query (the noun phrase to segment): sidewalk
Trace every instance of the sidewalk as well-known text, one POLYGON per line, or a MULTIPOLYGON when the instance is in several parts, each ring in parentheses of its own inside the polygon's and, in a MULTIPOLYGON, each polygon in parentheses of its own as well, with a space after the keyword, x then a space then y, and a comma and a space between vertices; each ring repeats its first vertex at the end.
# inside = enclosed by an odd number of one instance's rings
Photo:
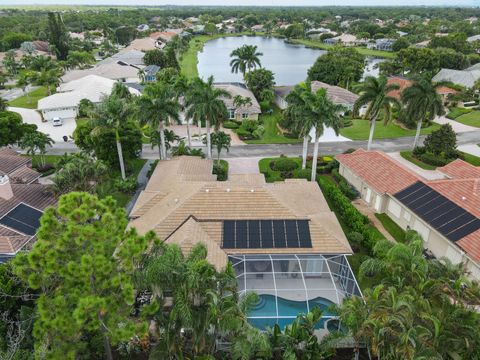
POLYGON ((375 211, 368 206, 363 199, 359 199, 352 201, 352 204, 364 215, 368 217, 371 222, 382 234, 385 238, 391 242, 396 243, 396 241, 384 227, 382 223, 380 221, 375 215, 375 211))
POLYGON ((448 118, 444 116, 440 116, 435 119, 434 122, 440 124, 440 125, 447 124, 447 123, 451 125, 454 132, 458 133, 465 132, 474 131, 478 130, 478 128, 463 124, 454 120, 448 118))

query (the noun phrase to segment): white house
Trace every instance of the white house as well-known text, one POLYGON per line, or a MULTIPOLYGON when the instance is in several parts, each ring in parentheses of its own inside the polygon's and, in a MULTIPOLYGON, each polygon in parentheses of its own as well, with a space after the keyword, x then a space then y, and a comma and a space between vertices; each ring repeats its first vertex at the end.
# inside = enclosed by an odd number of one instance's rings
POLYGON ((412 229, 418 232, 422 237, 425 249, 437 258, 446 257, 454 263, 464 263, 473 278, 480 279, 480 169, 461 160, 456 160, 437 170, 444 174, 444 178, 433 180, 423 178, 381 151, 367 151, 360 149, 352 153, 337 155, 336 159, 340 164, 339 172, 348 182, 358 190, 363 200, 378 213, 385 213, 404 230, 412 229))
MULTIPOLYGON (((51 120, 56 117, 64 119, 72 119, 77 116, 79 104, 82 99, 87 99, 94 103, 99 103, 104 96, 109 96, 116 81, 95 75, 89 75, 82 78, 60 85, 57 93, 39 100, 38 103, 38 110, 42 113, 44 120, 51 120)), ((130 88, 129 89, 132 94, 139 95, 140 91, 130 88)))

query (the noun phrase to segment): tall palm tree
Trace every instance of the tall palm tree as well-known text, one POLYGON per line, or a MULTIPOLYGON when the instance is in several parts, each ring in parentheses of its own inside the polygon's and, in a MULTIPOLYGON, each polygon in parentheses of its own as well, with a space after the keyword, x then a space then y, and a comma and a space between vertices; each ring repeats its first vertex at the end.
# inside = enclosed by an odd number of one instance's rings
MULTIPOLYGON (((338 104, 334 104, 327 96, 326 89, 320 89, 316 92, 311 92, 311 85, 308 85, 310 91, 306 91, 302 95, 310 113, 310 121, 306 121, 305 125, 310 129, 313 127, 315 131, 313 159, 312 160, 312 167, 311 182, 316 181, 316 173, 318 157, 319 139, 323 134, 325 126, 326 127, 332 128, 338 136, 341 123, 340 113, 345 110, 344 106, 338 104)), ((305 129, 304 132, 308 130, 305 129)))
POLYGON ((308 152, 308 146, 310 138, 309 134, 311 129, 306 122, 310 122, 309 119, 311 114, 303 96, 301 95, 305 92, 311 92, 311 87, 306 83, 301 83, 294 88, 287 97, 288 106, 285 110, 285 115, 293 121, 292 129, 298 132, 301 137, 303 137, 302 165, 302 169, 306 169, 306 164, 308 152))
POLYGON ((413 149, 417 146, 423 121, 432 121, 436 117, 444 114, 443 102, 441 96, 437 93, 436 88, 431 81, 424 78, 416 79, 411 86, 404 89, 401 95, 402 102, 405 107, 405 115, 410 119, 417 123, 417 129, 413 145, 413 149))
POLYGON ((228 92, 222 89, 215 87, 213 81, 214 81, 213 76, 210 76, 206 82, 198 78, 193 81, 186 96, 187 117, 192 118, 194 122, 199 123, 203 120, 205 121, 207 134, 207 158, 212 159, 210 126, 212 125, 217 130, 222 122, 228 117, 228 112, 226 107, 222 98, 230 98, 231 96, 228 92))
MULTIPOLYGON (((173 87, 175 94, 175 96, 181 107, 181 110, 185 112, 186 107, 185 104, 185 97, 190 86, 188 79, 182 74, 179 74, 174 77, 173 82, 173 87)), ((186 125, 187 135, 187 143, 190 148, 191 146, 191 139, 190 122, 190 118, 185 114, 186 125)))
POLYGON ((154 83, 146 86, 143 95, 138 99, 137 104, 139 119, 142 124, 148 124, 152 130, 157 129, 159 133, 160 137, 159 155, 161 160, 167 160, 167 153, 164 134, 165 126, 169 124, 171 119, 179 122, 179 114, 180 106, 176 100, 172 87, 162 83, 154 83))
POLYGON ((259 57, 263 55, 263 53, 257 51, 257 46, 253 45, 244 45, 241 47, 236 49, 231 52, 230 57, 233 58, 230 63, 232 73, 237 73, 240 71, 244 76, 246 72, 249 72, 252 68, 261 67, 261 63, 259 57))
MULTIPOLYGON (((93 115, 93 120, 96 125, 93 132, 99 133, 103 128, 110 128, 115 131, 116 145, 122 179, 126 180, 125 166, 119 130, 124 121, 133 114, 133 107, 129 98, 123 98, 118 94, 123 92, 123 90, 117 89, 114 88, 111 95, 103 100, 99 105, 93 115)), ((116 87, 125 87, 122 83, 116 87)))
POLYGON ((370 76, 365 79, 364 83, 358 86, 357 89, 359 90, 360 96, 355 103, 353 111, 354 114, 358 114, 359 109, 363 106, 367 105, 367 109, 364 117, 370 120, 370 131, 367 150, 370 150, 374 133, 375 125, 381 111, 383 111, 384 125, 385 125, 390 121, 393 106, 399 106, 399 101, 388 94, 394 90, 399 90, 399 84, 388 84, 387 78, 383 76, 377 78, 370 76))

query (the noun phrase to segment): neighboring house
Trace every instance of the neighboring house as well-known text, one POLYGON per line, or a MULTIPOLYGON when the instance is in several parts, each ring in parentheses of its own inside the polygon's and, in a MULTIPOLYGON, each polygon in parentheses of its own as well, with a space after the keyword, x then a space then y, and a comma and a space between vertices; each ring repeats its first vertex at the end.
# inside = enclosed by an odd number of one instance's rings
POLYGON ((415 44, 413 45, 417 48, 427 48, 430 43, 430 40, 426 40, 415 44))
POLYGON ((144 73, 144 81, 147 82, 155 82, 157 73, 160 71, 160 67, 156 65, 149 65, 143 69, 144 73))
POLYGON ((341 44, 348 47, 349 46, 354 46, 364 44, 366 43, 365 40, 359 40, 355 35, 349 34, 343 34, 338 36, 326 39, 324 41, 325 44, 333 45, 337 44, 341 44))
MULTIPOLYGON (((264 329, 277 323, 283 328, 286 324, 291 323, 300 312, 308 312, 311 306, 322 304, 326 306, 342 303, 343 299, 351 295, 362 296, 347 259, 352 251, 335 215, 330 209, 318 185, 304 180, 288 180, 284 182, 266 183, 263 174, 246 174, 230 175, 228 181, 218 182, 212 173, 214 161, 184 156, 157 165, 145 189, 140 194, 131 213, 129 227, 136 228, 140 235, 152 230, 163 242, 178 245, 184 254, 188 255, 197 243, 204 244, 207 249, 207 260, 219 271, 231 262, 237 278, 239 295, 255 290, 269 310, 258 311, 252 310, 247 316, 250 323, 257 328, 264 329), (277 305, 281 301, 295 301, 303 310, 293 311, 277 305)), ((320 332, 326 333, 329 320, 334 317, 325 312, 320 332)))
POLYGON ((385 213, 404 230, 413 229, 422 236, 425 248, 437 258, 446 257, 454 263, 464 262, 473 278, 480 279, 480 169, 461 160, 457 160, 437 170, 445 175, 444 179, 434 180, 425 179, 384 153, 377 151, 366 151, 361 149, 349 154, 336 155, 340 165, 339 173, 359 191, 363 200, 378 213, 385 213))
POLYGON ((123 51, 130 51, 132 50, 145 52, 146 51, 153 50, 157 48, 155 40, 149 36, 149 37, 134 39, 128 46, 123 49, 123 51))
POLYGON ((171 41, 175 36, 179 35, 179 33, 175 31, 165 31, 161 32, 155 32, 151 34, 150 33, 150 38, 154 40, 155 42, 155 46, 158 48, 163 49, 169 41, 171 41))
POLYGON ((20 156, 15 151, 5 148, 0 150, 0 262, 4 262, 16 255, 20 250, 25 249, 33 243, 36 234, 39 227, 39 220, 45 208, 55 204, 56 200, 52 193, 47 187, 36 182, 40 175, 28 167, 30 159, 20 156), (9 166, 8 175, 4 170, 9 166))
MULTIPOLYGON (((401 76, 392 76, 388 78, 388 84, 395 84, 399 85, 399 89, 391 91, 388 95, 395 98, 400 101, 401 97, 401 94, 405 88, 410 87, 413 83, 413 81, 401 76)), ((455 94, 458 92, 450 87, 444 86, 439 86, 435 89, 440 96, 441 95, 444 105, 448 102, 449 95, 455 94)))
POLYGON ((374 49, 384 51, 392 51, 393 42, 394 44, 395 40, 393 39, 376 39, 374 43, 370 43, 366 46, 370 49, 374 49))
MULTIPOLYGON (((327 90, 327 96, 333 103, 345 106, 348 110, 352 110, 355 103, 359 96, 358 95, 338 86, 334 86, 318 81, 311 81, 312 91, 315 92, 322 88, 327 90)), ((294 86, 282 86, 274 88, 275 96, 275 102, 280 109, 285 109, 288 105, 286 98, 290 92, 294 89, 294 86)))
POLYGON ((127 64, 122 62, 118 62, 116 63, 110 63, 97 65, 91 68, 85 69, 80 69, 68 71, 62 78, 62 82, 68 82, 78 80, 87 76, 92 75, 98 76, 110 79, 116 81, 132 83, 133 82, 139 82, 139 70, 145 67, 141 66, 127 64))
POLYGON ((437 83, 442 82, 450 82, 454 84, 462 86, 466 88, 470 88, 474 86, 476 81, 480 78, 480 69, 476 69, 475 67, 471 67, 464 70, 442 69, 432 78, 432 81, 437 83))
POLYGON ((150 28, 148 24, 142 24, 137 26, 137 30, 141 32, 148 31, 150 28))
MULTIPOLYGON (((82 99, 87 99, 95 103, 99 103, 104 96, 109 96, 116 81, 95 75, 89 75, 82 78, 67 83, 61 84, 56 94, 43 98, 38 101, 38 110, 42 113, 44 120, 51 120, 56 117, 64 119, 71 119, 77 117, 79 104, 82 99)), ((129 88, 132 94, 138 95, 139 91, 129 88)))
POLYGON ((255 32, 262 32, 264 30, 264 26, 260 24, 256 25, 255 25, 251 27, 251 30, 255 32))
POLYGON ((130 49, 125 49, 99 62, 98 65, 120 63, 137 66, 145 66, 144 59, 145 54, 143 51, 130 49))
POLYGON ((225 90, 231 95, 231 98, 224 98, 223 100, 227 108, 229 115, 229 119, 234 120, 258 120, 258 118, 261 113, 261 109, 259 104, 253 93, 242 84, 240 83, 217 83, 213 86, 225 90), (234 99, 236 96, 240 96, 244 98, 248 98, 251 100, 251 104, 248 104, 244 106, 238 107, 234 106, 234 99))
POLYGON ((32 164, 32 161, 30 157, 21 156, 15 151, 11 149, 7 148, 0 148, 0 176, 8 176, 11 182, 17 184, 28 184, 36 182, 39 179, 40 175, 39 173, 31 168, 32 164))

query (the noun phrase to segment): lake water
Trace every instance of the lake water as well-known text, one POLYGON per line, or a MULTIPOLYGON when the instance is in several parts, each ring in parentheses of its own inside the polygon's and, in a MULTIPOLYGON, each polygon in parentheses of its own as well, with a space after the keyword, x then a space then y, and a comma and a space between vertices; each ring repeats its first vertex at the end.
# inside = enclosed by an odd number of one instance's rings
MULTIPOLYGON (((286 43, 283 39, 273 38, 268 38, 257 36, 244 36, 240 37, 226 37, 213 40, 207 42, 202 50, 198 55, 198 69, 200 77, 206 79, 212 74, 216 82, 243 82, 241 73, 236 74, 231 72, 230 63, 231 59, 230 54, 233 50, 245 44, 258 46, 258 51, 264 53, 260 58, 262 66, 274 72, 275 76, 276 85, 294 85, 305 80, 307 76, 307 70, 311 67, 318 57, 327 52, 323 50, 308 48, 302 45, 298 45, 286 43)), ((373 66, 384 59, 379 59, 369 58, 367 61, 365 75, 369 75, 378 76, 378 70, 373 66)))

